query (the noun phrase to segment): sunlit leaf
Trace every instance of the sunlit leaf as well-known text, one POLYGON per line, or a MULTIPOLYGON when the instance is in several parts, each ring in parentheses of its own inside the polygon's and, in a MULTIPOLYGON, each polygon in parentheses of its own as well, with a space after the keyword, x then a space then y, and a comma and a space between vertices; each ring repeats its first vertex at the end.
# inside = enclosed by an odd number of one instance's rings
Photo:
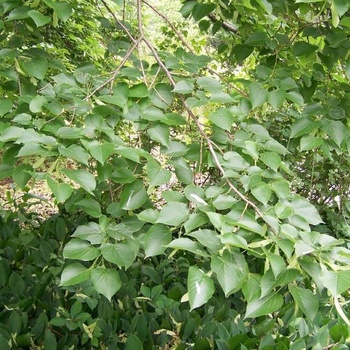
POLYGON ((69 178, 80 185, 89 193, 93 195, 92 191, 96 188, 96 181, 94 176, 90 173, 84 170, 79 169, 75 170, 63 169, 62 172, 69 178))
POLYGON ((89 243, 85 241, 78 239, 71 239, 65 246, 63 252, 63 256, 64 258, 75 259, 85 261, 93 260, 98 256, 100 255, 100 251, 89 243))
POLYGON ((211 278, 206 275, 202 270, 195 266, 190 266, 188 274, 187 285, 189 296, 190 308, 192 310, 201 306, 209 300, 213 294, 215 290, 214 283, 211 278))
POLYGON ((125 186, 121 194, 120 199, 120 204, 122 209, 127 210, 134 210, 139 208, 148 200, 148 196, 145 188, 142 181, 137 180, 125 186))
POLYGON ((245 259, 243 255, 237 251, 231 251, 225 250, 223 256, 216 255, 212 256, 211 261, 211 266, 212 270, 216 273, 218 281, 224 292, 226 297, 240 289, 248 278, 249 269, 245 259))
POLYGON ((320 279, 325 287, 331 292, 334 297, 338 296, 345 292, 346 290, 350 289, 350 270, 338 271, 331 271, 323 269, 320 275, 320 279))
POLYGON ((308 319, 312 322, 314 319, 319 309, 319 302, 317 297, 313 294, 311 290, 306 289, 298 287, 290 283, 289 287, 289 291, 290 291, 297 306, 301 309, 308 319))
POLYGON ((61 275, 61 281, 60 286, 68 286, 73 285, 84 282, 85 281, 90 278, 90 270, 86 269, 85 267, 78 263, 74 263, 65 267, 61 275))
POLYGON ((91 270, 91 280, 96 291, 101 294, 105 296, 109 300, 111 300, 112 296, 119 290, 122 285, 119 275, 117 270, 108 268, 100 267, 96 267, 91 270))
POLYGON ((208 255, 204 250, 201 244, 192 240, 188 238, 179 238, 172 240, 166 247, 170 248, 187 251, 191 252, 196 255, 203 256, 208 256, 208 255))
POLYGON ((252 318, 267 315, 276 311, 282 307, 283 303, 283 298, 280 294, 274 293, 268 293, 270 294, 260 299, 254 299, 248 302, 247 308, 246 311, 245 318, 252 318))
POLYGON ((260 83, 251 83, 249 87, 249 96, 253 109, 260 106, 265 102, 267 101, 268 95, 267 91, 264 89, 260 83))
POLYGON ((171 232, 167 226, 158 224, 152 226, 145 236, 144 241, 144 248, 146 257, 149 257, 161 254, 166 250, 166 245, 170 243, 172 238, 171 232))
POLYGON ((230 130, 232 126, 234 121, 234 117, 231 112, 228 109, 220 107, 213 112, 209 114, 209 120, 213 122, 212 123, 221 128, 228 131, 230 130))

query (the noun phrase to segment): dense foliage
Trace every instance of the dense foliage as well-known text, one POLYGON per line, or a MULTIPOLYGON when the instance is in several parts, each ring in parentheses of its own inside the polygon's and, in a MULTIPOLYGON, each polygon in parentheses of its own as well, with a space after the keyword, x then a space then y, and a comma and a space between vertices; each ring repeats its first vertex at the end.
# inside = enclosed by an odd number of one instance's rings
POLYGON ((9 192, 0 212, 0 303, 0 349, 274 349, 349 349, 349 304, 350 272, 348 179, 350 66, 349 59, 349 0, 338 0, 196 0, 179 3, 182 19, 173 20, 166 3, 139 0, 57 1, 0 0, 0 145, 2 156, 0 179, 13 182, 16 196, 9 192), (31 192, 39 184, 45 184, 59 210, 45 219, 32 210, 32 199, 40 199, 31 192))

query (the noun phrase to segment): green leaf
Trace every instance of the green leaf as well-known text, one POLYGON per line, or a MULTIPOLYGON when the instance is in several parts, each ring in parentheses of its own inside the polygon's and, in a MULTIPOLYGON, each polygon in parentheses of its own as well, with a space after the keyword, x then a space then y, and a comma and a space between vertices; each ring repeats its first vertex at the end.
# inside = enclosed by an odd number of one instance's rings
POLYGON ((257 31, 249 35, 249 36, 245 42, 245 45, 254 46, 262 46, 265 44, 267 37, 266 33, 262 31, 257 31))
POLYGON ((163 206, 160 212, 159 219, 158 217, 157 223, 159 223, 172 226, 178 226, 180 225, 187 220, 189 214, 188 212, 188 208, 186 204, 177 202, 170 202, 163 206))
POLYGON ((209 4, 201 3, 197 3, 194 7, 192 11, 193 20, 198 21, 212 12, 215 8, 215 4, 209 4))
POLYGON ((147 86, 143 83, 141 83, 131 87, 129 90, 129 97, 138 98, 144 98, 148 96, 148 90, 147 86))
POLYGON ((66 22, 71 15, 72 13, 72 9, 71 5, 67 2, 63 1, 58 2, 54 2, 50 0, 44 0, 45 3, 54 10, 57 15, 57 16, 61 21, 66 22))
POLYGON ((73 192, 73 188, 69 184, 63 183, 58 183, 51 178, 52 177, 47 177, 46 180, 48 185, 53 193, 55 197, 57 202, 60 203, 64 202, 70 197, 73 192))
POLYGON ((263 182, 260 182, 259 184, 251 189, 251 192, 254 197, 263 204, 266 205, 270 199, 272 194, 272 191, 269 185, 263 182))
POLYGON ((110 302, 112 297, 119 289, 122 285, 118 272, 114 269, 107 268, 103 267, 96 267, 91 270, 91 280, 96 291, 101 294, 105 296, 110 302))
POLYGON ((291 196, 290 183, 285 180, 278 180, 270 183, 271 189, 275 192, 277 196, 281 199, 289 198, 291 196))
POLYGON ((28 164, 19 164, 21 165, 15 167, 12 174, 12 177, 14 181, 20 188, 24 188, 32 176, 30 174, 33 170, 32 166, 31 166, 28 164))
POLYGON ((149 183, 150 187, 153 187, 161 185, 166 183, 170 181, 172 174, 170 170, 166 169, 162 169, 161 165, 155 160, 151 158, 148 162, 146 167, 148 175, 149 183))
POLYGON ((213 103, 221 103, 221 104, 234 102, 234 99, 228 94, 224 92, 213 92, 211 96, 209 101, 213 103))
POLYGON ((199 77, 201 78, 197 79, 197 84, 203 89, 210 92, 215 92, 222 91, 222 86, 220 82, 214 78, 210 77, 199 77))
POLYGON ((249 87, 249 98, 251 102, 252 106, 253 109, 260 106, 267 101, 268 95, 267 91, 264 89, 260 83, 251 83, 249 87))
POLYGON ((81 138, 83 129, 82 128, 72 127, 62 127, 57 130, 57 136, 63 139, 79 139, 81 138))
POLYGON ((227 109, 222 107, 219 107, 213 112, 209 114, 209 120, 214 124, 220 128, 225 130, 230 131, 231 128, 234 122, 234 117, 231 112, 227 109))
POLYGON ((275 278, 277 278, 280 274, 281 273, 286 270, 286 265, 283 258, 279 255, 268 252, 267 251, 266 255, 271 267, 271 269, 275 278))
POLYGON ((294 55, 298 57, 299 56, 305 56, 309 55, 318 49, 319 48, 315 45, 312 45, 308 43, 303 41, 300 41, 295 43, 292 49, 294 55))
POLYGON ((265 230, 257 221, 254 217, 253 215, 244 214, 242 218, 240 214, 238 217, 235 215, 231 215, 231 212, 226 215, 226 218, 230 224, 231 223, 237 225, 242 228, 260 235, 264 235, 265 230))
POLYGON ((169 138, 170 134, 169 127, 163 124, 158 124, 152 127, 147 130, 147 134, 149 135, 151 139, 165 146, 168 146, 169 142, 169 138))
POLYGON ((287 92, 286 96, 288 100, 289 100, 299 106, 303 106, 304 104, 304 100, 302 96, 299 92, 295 91, 289 91, 291 92, 287 92))
POLYGON ((1 133, 0 140, 2 142, 16 141, 22 134, 25 130, 24 128, 15 126, 11 126, 7 128, 1 133))
POLYGON ((122 242, 119 242, 114 244, 110 243, 101 244, 100 249, 104 259, 115 264, 119 267, 123 267, 124 266, 127 270, 131 266, 136 258, 137 254, 139 250, 139 246, 138 242, 132 239, 126 239, 122 242))
POLYGON ((159 217, 159 213, 157 210, 151 209, 148 209, 144 210, 140 213, 136 214, 138 219, 141 221, 146 222, 152 223, 152 224, 156 223, 159 217))
POLYGON ((309 319, 312 323, 317 313, 319 309, 319 302, 317 297, 313 294, 311 290, 300 288, 292 284, 289 284, 289 290, 292 295, 294 300, 296 304, 302 311, 308 319, 309 319))
POLYGON ((179 157, 185 154, 188 150, 188 148, 183 143, 175 141, 170 141, 167 149, 165 153, 166 154, 171 157, 179 157))
POLYGON ((0 99, 0 117, 1 117, 7 113, 12 109, 13 104, 11 100, 9 99, 0 99))
POLYGON ((66 147, 60 145, 58 148, 60 154, 64 157, 75 160, 83 164, 88 165, 89 156, 87 152, 80 146, 76 145, 72 145, 67 148, 64 148, 66 147))
POLYGON ((212 256, 211 261, 211 269, 216 273, 218 281, 224 292, 226 297, 235 292, 241 289, 248 277, 249 269, 243 254, 237 251, 231 251, 225 250, 222 256, 216 255, 212 256))
POLYGON ((288 218, 294 215, 294 211, 292 207, 290 205, 282 203, 283 202, 279 202, 275 205, 274 210, 278 218, 283 220, 284 219, 288 218))
POLYGON ((142 154, 142 150, 128 147, 121 146, 117 148, 116 148, 115 152, 120 155, 137 163, 140 163, 140 157, 142 154))
POLYGON ((125 346, 125 350, 143 350, 143 346, 141 341, 140 340, 136 335, 130 334, 129 334, 126 341, 125 346))
POLYGON ((37 27, 40 27, 45 25, 51 22, 51 17, 47 16, 46 16, 35 10, 30 10, 32 11, 28 11, 28 15, 32 18, 35 23, 37 27))
POLYGON ((29 105, 29 108, 32 113, 38 113, 42 112, 43 108, 43 107, 47 102, 46 98, 42 96, 37 95, 39 96, 35 96, 31 101, 29 105))
POLYGON ((193 92, 194 90, 194 84, 191 82, 187 80, 182 80, 178 82, 177 82, 173 90, 173 92, 175 92, 181 94, 189 94, 193 92))
POLYGON ((61 281, 60 286, 69 286, 84 282, 90 278, 90 270, 86 269, 85 267, 78 263, 74 263, 65 267, 61 275, 61 281))
POLYGON ((225 234, 224 234, 219 237, 222 243, 223 244, 235 247, 238 247, 243 249, 247 249, 248 247, 247 241, 242 237, 237 235, 230 232, 225 234))
POLYGON ((350 5, 349 2, 350 1, 338 0, 333 0, 333 3, 337 12, 337 13, 339 16, 340 17, 344 15, 348 10, 350 5))
POLYGON ((236 202, 237 204, 237 199, 230 195, 220 195, 214 199, 213 204, 216 209, 221 210, 230 209, 236 202))
POLYGON ((146 234, 144 238, 144 242, 145 258, 158 255, 163 254, 166 249, 166 245, 167 245, 171 242, 172 238, 171 232, 167 226, 159 224, 154 224, 146 234))
POLYGON ((323 124, 323 129, 332 140, 339 146, 340 146, 344 139, 347 132, 347 129, 345 125, 340 121, 325 120, 323 124))
POLYGON ((75 170, 63 169, 62 171, 68 178, 77 183, 81 186, 89 193, 93 196, 93 191, 96 187, 96 181, 94 176, 90 173, 84 170, 75 170))
POLYGON ((205 202, 204 197, 205 199, 205 194, 204 190, 201 187, 191 184, 187 186, 186 186, 184 190, 184 193, 187 199, 197 205, 207 206, 208 204, 205 202))
POLYGON ((300 217, 305 218, 308 223, 312 225, 317 225, 323 222, 318 212, 314 206, 309 202, 305 199, 300 197, 295 199, 291 202, 291 204, 294 210, 295 214, 299 215, 300 217))
POLYGON ((189 301, 191 310, 199 307, 206 303, 210 299, 213 294, 215 290, 214 283, 202 270, 195 266, 191 266, 189 269, 187 284, 188 291, 189 297, 189 301))
POLYGON ((202 245, 197 242, 195 242, 188 238, 178 238, 173 240, 165 247, 180 250, 188 251, 196 255, 207 257, 208 255, 203 249, 202 245))
POLYGON ((218 252, 222 247, 221 240, 220 242, 219 236, 216 231, 207 229, 202 229, 195 231, 188 234, 188 236, 196 238, 196 239, 202 246, 206 247, 215 252, 218 252))
POLYGON ((86 198, 74 203, 77 206, 82 209, 89 215, 95 218, 97 218, 101 217, 102 213, 101 212, 101 206, 99 202, 98 202, 94 199, 90 198, 86 198))
POLYGON ((185 184, 191 184, 193 179, 193 175, 192 171, 190 167, 185 160, 181 157, 182 158, 175 159, 168 164, 172 165, 175 169, 175 173, 179 181, 185 184))
POLYGON ((106 142, 101 143, 97 141, 93 141, 88 143, 88 149, 92 157, 102 164, 102 165, 105 164, 106 160, 113 154, 115 146, 112 143, 106 142))
POLYGON ((167 125, 169 126, 186 125, 187 122, 185 117, 177 113, 167 113, 166 115, 165 113, 161 121, 162 123, 167 125))
POLYGON ((71 237, 74 237, 89 241, 92 244, 101 244, 105 238, 106 236, 99 225, 95 222, 91 222, 86 225, 82 225, 78 226, 76 230, 74 232, 71 237))
POLYGON ((225 168, 237 170, 239 171, 244 170, 251 165, 238 153, 234 151, 229 151, 224 154, 223 158, 226 162, 224 164, 225 168))
POLYGON ((48 62, 46 58, 40 57, 34 57, 27 61, 22 61, 21 63, 21 67, 25 73, 26 73, 30 76, 34 77, 41 80, 45 78, 48 68, 48 62))
POLYGON ((16 20, 21 19, 28 18, 28 10, 31 8, 27 6, 17 6, 11 11, 7 18, 8 21, 16 20))
POLYGON ((194 214, 190 214, 187 220, 185 221, 184 226, 186 233, 188 233, 195 229, 204 225, 208 222, 208 218, 205 214, 201 213, 192 213, 194 214))
POLYGON ((271 14, 273 9, 272 5, 266 0, 257 0, 258 4, 260 5, 262 9, 264 9, 266 13, 271 14))
POLYGON ((107 95, 99 96, 98 99, 99 100, 108 104, 114 105, 119 107, 124 108, 126 107, 127 99, 123 94, 120 94, 116 95, 107 95))
POLYGON ((324 143, 323 138, 319 137, 309 136, 305 136, 301 138, 300 143, 300 150, 303 151, 313 150, 319 147, 324 143))
POLYGON ((7 178, 11 178, 12 177, 13 169, 14 169, 11 165, 5 164, 0 164, 0 180, 7 178))
POLYGON ((324 286, 329 290, 334 297, 337 297, 346 291, 350 288, 350 272, 349 270, 339 271, 331 271, 323 269, 319 277, 324 286))
POLYGON ((274 293, 269 293, 269 295, 259 299, 254 299, 248 302, 246 311, 245 318, 254 318, 267 315, 276 311, 282 307, 283 303, 283 298, 280 294, 274 293))
POLYGON ((320 122, 318 121, 313 121, 311 118, 307 117, 303 117, 299 119, 292 125, 290 138, 295 138, 304 135, 309 134, 315 130, 318 130, 320 126, 320 122))
POLYGON ((86 261, 94 260, 94 259, 100 255, 100 251, 89 243, 85 241, 79 239, 73 238, 66 244, 63 250, 63 256, 64 258, 81 260, 86 261))
POLYGON ((138 180, 126 185, 123 190, 120 196, 120 205, 122 209, 127 210, 134 210, 139 208, 148 200, 148 196, 145 188, 142 181, 141 180, 138 180))
POLYGON ((288 268, 286 269, 280 273, 276 281, 275 282, 274 286, 283 286, 291 282, 293 282, 299 277, 301 273, 300 270, 292 268, 288 268))
POLYGON ((111 175, 111 180, 118 183, 131 183, 135 181, 136 179, 132 171, 128 168, 120 167, 121 168, 116 168, 111 175))
POLYGON ((276 172, 277 172, 278 169, 282 162, 280 156, 275 152, 265 152, 260 155, 260 159, 262 160, 265 165, 269 167, 276 172))
POLYGON ((232 231, 232 227, 231 224, 228 223, 226 219, 226 216, 223 215, 215 212, 206 212, 206 214, 208 217, 210 222, 219 232, 224 233, 230 232, 232 231))
POLYGON ((243 151, 244 153, 249 155, 255 160, 257 160, 259 158, 258 145, 256 142, 249 140, 245 140, 244 142, 244 146, 243 151))

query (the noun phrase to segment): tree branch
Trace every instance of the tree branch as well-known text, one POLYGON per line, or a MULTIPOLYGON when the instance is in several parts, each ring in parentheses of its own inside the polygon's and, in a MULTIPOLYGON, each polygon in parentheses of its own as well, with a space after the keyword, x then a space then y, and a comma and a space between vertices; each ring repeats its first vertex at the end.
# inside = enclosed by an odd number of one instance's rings
MULTIPOLYGON (((205 132, 203 128, 198 119, 188 105, 184 97, 180 93, 180 98, 183 105, 192 120, 195 124, 200 134, 204 139, 213 158, 215 164, 217 168, 220 172, 223 177, 225 176, 225 171, 221 164, 215 151, 213 147, 213 143, 205 132)), ((152 44, 145 36, 142 27, 141 8, 141 4, 142 0, 138 0, 138 7, 139 29, 142 41, 146 44, 151 51, 155 59, 159 65, 163 70, 168 78, 172 86, 175 87, 175 81, 172 76, 170 72, 166 67, 160 58, 157 52, 152 44)), ((263 214, 257 206, 256 204, 251 201, 238 190, 227 177, 225 180, 231 191, 233 192, 242 200, 248 205, 253 208, 256 213, 260 218, 264 220, 266 224, 270 227, 270 230, 276 234, 278 233, 275 228, 270 225, 264 218, 263 214)))
MULTIPOLYGON (((238 32, 238 28, 233 25, 226 22, 222 22, 221 25, 222 28, 226 30, 235 34, 239 33, 238 32)), ((218 21, 218 20, 214 14, 212 13, 208 15, 208 17, 212 22, 217 23, 218 21)))

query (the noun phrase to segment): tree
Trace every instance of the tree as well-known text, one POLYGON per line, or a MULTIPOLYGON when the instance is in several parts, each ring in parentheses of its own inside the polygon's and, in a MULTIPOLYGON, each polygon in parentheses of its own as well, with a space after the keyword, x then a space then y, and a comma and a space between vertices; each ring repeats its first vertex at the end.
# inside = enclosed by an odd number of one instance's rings
POLYGON ((345 302, 350 285, 349 252, 347 239, 348 195, 347 185, 348 119, 348 2, 299 0, 295 4, 287 1, 184 1, 180 10, 186 21, 178 24, 151 3, 143 0, 86 3, 45 1, 36 3, 2 3, 0 87, 1 149, 0 179, 11 177, 16 187, 23 190, 24 209, 33 184, 45 181, 60 211, 42 223, 28 209, 20 212, 2 211, 1 298, 6 307, 0 315, 2 348, 34 346, 122 349, 184 348, 253 349, 298 349, 347 348, 349 321, 345 302), (163 37, 154 36, 148 22, 155 17, 164 22, 163 37), (198 24, 201 40, 186 39, 185 31, 198 24))

